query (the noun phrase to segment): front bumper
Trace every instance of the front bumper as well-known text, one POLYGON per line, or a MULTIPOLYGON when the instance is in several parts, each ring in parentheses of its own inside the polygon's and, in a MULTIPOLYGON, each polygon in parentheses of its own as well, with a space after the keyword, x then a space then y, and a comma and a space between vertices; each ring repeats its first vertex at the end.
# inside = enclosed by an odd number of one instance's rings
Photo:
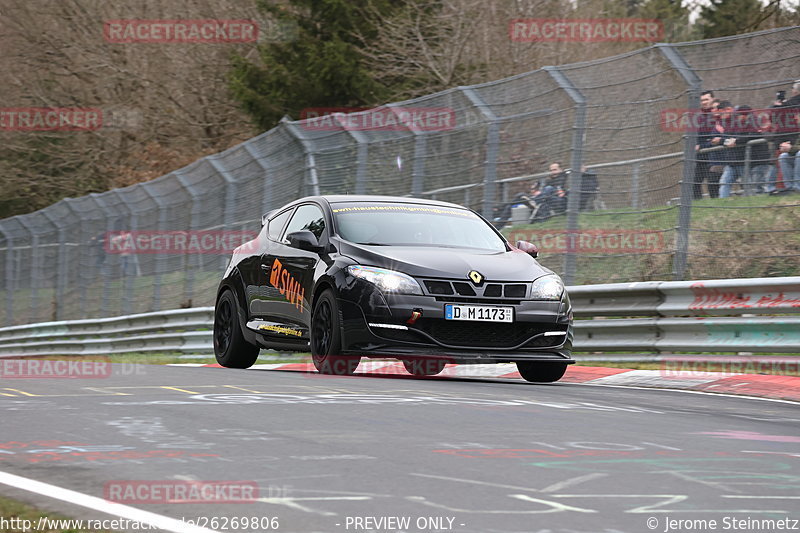
POLYGON ((514 323, 500 323, 444 320, 444 308, 446 303, 466 303, 474 305, 478 303, 461 298, 427 295, 385 295, 363 282, 356 282, 340 291, 339 305, 342 319, 342 349, 345 354, 379 357, 421 356, 428 358, 442 358, 454 363, 487 363, 535 360, 573 363, 571 356, 573 336, 570 305, 567 298, 557 301, 521 300, 482 301, 481 304, 509 306, 514 308, 514 323), (412 324, 408 322, 415 310, 422 316, 412 324))

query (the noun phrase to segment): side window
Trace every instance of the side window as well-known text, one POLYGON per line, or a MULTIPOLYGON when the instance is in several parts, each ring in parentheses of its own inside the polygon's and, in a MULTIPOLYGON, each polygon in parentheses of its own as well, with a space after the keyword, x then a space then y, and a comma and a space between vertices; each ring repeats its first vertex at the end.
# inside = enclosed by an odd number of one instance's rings
POLYGON ((323 212, 318 206, 310 204, 299 206, 286 229, 286 234, 302 230, 306 230, 311 231, 320 241, 325 228, 325 220, 323 212))
POLYGON ((279 214, 273 218, 269 221, 268 232, 269 239, 272 240, 277 241, 281 235, 281 231, 285 224, 292 211, 293 210, 289 209, 279 214))

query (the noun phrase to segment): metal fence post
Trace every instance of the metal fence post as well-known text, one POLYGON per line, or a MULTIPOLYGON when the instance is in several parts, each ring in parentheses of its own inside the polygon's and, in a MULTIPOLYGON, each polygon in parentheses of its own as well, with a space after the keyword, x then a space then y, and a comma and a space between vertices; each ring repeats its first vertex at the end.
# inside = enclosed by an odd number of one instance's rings
POLYGON ((745 147, 745 156, 743 173, 743 177, 742 177, 745 196, 752 196, 753 194, 752 188, 751 169, 752 145, 748 142, 745 147))
MULTIPOLYGON (((425 161, 427 149, 427 137, 424 132, 418 131, 419 130, 411 125, 406 128, 414 135, 414 159, 412 169, 412 179, 410 195, 414 197, 422 197, 423 195, 425 172, 425 161)), ((398 103, 385 104, 395 115, 399 117, 398 103)))
MULTIPOLYGON (((108 301, 108 294, 110 290, 109 284, 111 281, 111 270, 106 263, 109 259, 107 255, 105 259, 100 267, 99 272, 103 278, 103 286, 100 296, 100 316, 109 316, 108 301)), ((113 223, 113 219, 108 209, 108 205, 103 197, 95 192, 88 195, 103 211, 106 215, 106 230, 103 239, 105 252, 110 249, 108 240, 109 236, 109 232, 114 231, 113 223)), ((82 297, 85 301, 86 288, 82 297)))
MULTIPOLYGON (((91 252, 87 243, 79 242, 77 244, 76 256, 79 258, 78 261, 77 278, 81 279, 81 282, 78 283, 79 287, 73 287, 71 290, 74 293, 77 288, 81 294, 80 297, 79 309, 85 314, 85 285, 82 281, 84 274, 87 269, 81 267, 80 258, 89 256, 91 252)), ((74 216, 79 228, 76 233, 83 237, 81 222, 81 213, 75 210, 72 205, 73 198, 64 198, 64 205, 69 209, 70 213, 74 216)), ((66 292, 71 291, 66 285, 66 275, 65 278, 65 286, 66 292)), ((70 318, 79 318, 76 314, 72 313, 70 318)))
MULTIPOLYGON (((217 158, 217 156, 209 156, 205 158, 214 169, 222 176, 225 181, 225 204, 223 216, 223 222, 225 230, 232 230, 233 223, 235 219, 234 215, 236 203, 235 201, 236 185, 236 180, 217 158)), ((223 272, 230 258, 225 254, 221 254, 221 268, 223 272)))
MULTIPOLYGON (((157 254, 154 267, 154 281, 152 305, 149 311, 156 311, 161 309, 161 296, 162 276, 163 266, 167 259, 165 254, 157 254)), ((158 210, 158 220, 157 227, 159 231, 164 232, 168 231, 166 225, 167 207, 159 196, 149 190, 152 186, 152 182, 146 182, 141 184, 144 191, 155 203, 158 210)), ((126 286, 126 300, 129 292, 127 285, 127 281, 130 277, 125 274, 126 286)), ((137 271, 138 269, 138 259, 137 261, 137 271)))
MULTIPOLYGON (((689 128, 685 137, 683 177, 681 184, 681 193, 675 255, 673 263, 673 280, 678 281, 683 280, 688 264, 688 251, 690 235, 690 230, 696 158, 697 133, 693 128, 689 128)), ((660 43, 655 46, 683 79, 687 85, 687 103, 688 109, 699 109, 702 80, 674 47, 670 44, 660 43)))
MULTIPOLYGON (((103 287, 100 302, 100 316, 110 316, 109 301, 111 277, 111 270, 104 261, 100 268, 99 272, 103 275, 103 287)), ((114 218, 103 195, 92 193, 88 196, 106 213, 106 231, 104 235, 104 252, 110 249, 108 240, 109 236, 109 232, 117 230, 113 226, 113 222, 114 218)), ((108 255, 104 260, 109 260, 108 255)), ((84 299, 85 297, 85 288, 84 290, 84 299)))
POLYGON ((583 177, 582 166, 583 162, 582 155, 586 124, 586 98, 567 76, 556 67, 544 67, 544 69, 573 102, 575 111, 574 118, 571 151, 571 171, 569 177, 569 192, 567 200, 567 228, 569 236, 569 242, 564 260, 564 282, 569 285, 575 284, 577 268, 577 259, 575 251, 575 233, 579 228, 579 211, 583 177))
MULTIPOLYGON (((187 179, 184 172, 180 169, 173 172, 179 182, 187 192, 191 198, 192 205, 190 216, 190 230, 195 230, 199 228, 198 220, 201 212, 201 208, 198 195, 187 179)), ((191 301, 194 283, 195 271, 191 263, 192 255, 184 252, 184 261, 182 261, 184 277, 184 295, 185 301, 191 301)))
POLYGON ((305 191, 301 189, 300 195, 308 194, 315 195, 320 195, 320 190, 313 147, 309 141, 303 137, 297 126, 286 117, 281 119, 280 123, 284 125, 291 136, 297 140, 301 145, 306 157, 306 163, 307 177, 304 186, 305 191))
POLYGON ((491 108, 475 90, 473 87, 466 86, 458 87, 475 107, 479 109, 488 122, 486 159, 485 164, 484 190, 482 214, 486 219, 491 220, 494 218, 494 210, 496 199, 496 181, 497 177, 496 166, 500 140, 499 137, 499 119, 491 108))
POLYGON ((13 255, 14 251, 13 244, 13 239, 8 231, 0 223, 0 232, 5 238, 6 243, 5 262, 5 279, 6 301, 6 324, 10 326, 14 324, 13 319, 14 312, 13 305, 13 297, 15 281, 14 276, 14 266, 13 255))
MULTIPOLYGON (((123 296, 120 302, 122 314, 133 312, 134 304, 134 279, 121 269, 123 290, 123 296)), ((124 206, 127 211, 129 224, 127 229, 133 232, 138 230, 138 220, 139 216, 129 205, 116 188, 114 192, 124 206)), ((138 252, 135 252, 130 262, 134 265, 135 278, 141 275, 138 252)), ((162 212, 164 212, 163 216, 165 217, 166 213, 163 209, 159 208, 159 228, 162 223, 162 212)), ((160 275, 156 282, 156 286, 160 286, 160 275)), ((126 264, 125 269, 130 268, 126 264)))
POLYGON ((37 277, 39 266, 38 262, 39 252, 39 239, 38 234, 34 232, 32 227, 25 220, 24 214, 17 219, 21 226, 26 229, 31 237, 31 251, 30 264, 28 269, 30 273, 30 283, 29 287, 31 292, 30 303, 30 319, 25 322, 31 322, 32 317, 38 317, 38 307, 39 301, 38 291, 39 285, 37 277))
POLYGON ((368 149, 369 143, 364 134, 358 131, 349 130, 341 118, 343 113, 333 113, 333 118, 354 140, 357 144, 357 162, 355 188, 355 194, 364 194, 366 190, 366 180, 368 156, 368 149))
POLYGON ((262 203, 262 215, 268 212, 272 208, 273 188, 273 180, 270 174, 270 168, 265 158, 259 158, 251 146, 251 142, 247 141, 242 145, 244 149, 253 159, 265 173, 263 182, 262 203))
POLYGON ((58 249, 55 297, 54 306, 54 320, 59 320, 63 318, 63 301, 65 292, 67 263, 66 256, 66 229, 63 224, 59 225, 46 208, 40 212, 58 230, 58 249))

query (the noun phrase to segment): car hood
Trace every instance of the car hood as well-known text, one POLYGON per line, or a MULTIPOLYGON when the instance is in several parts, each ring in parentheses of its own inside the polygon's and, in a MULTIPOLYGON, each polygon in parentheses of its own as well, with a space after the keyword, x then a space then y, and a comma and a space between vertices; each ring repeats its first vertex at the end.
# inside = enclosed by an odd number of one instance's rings
POLYGON ((359 245, 343 242, 340 251, 362 265, 380 267, 403 272, 414 277, 457 279, 467 280, 469 271, 476 270, 488 281, 530 281, 553 272, 542 266, 530 255, 515 249, 507 252, 490 252, 475 250, 417 246, 377 246, 359 245))

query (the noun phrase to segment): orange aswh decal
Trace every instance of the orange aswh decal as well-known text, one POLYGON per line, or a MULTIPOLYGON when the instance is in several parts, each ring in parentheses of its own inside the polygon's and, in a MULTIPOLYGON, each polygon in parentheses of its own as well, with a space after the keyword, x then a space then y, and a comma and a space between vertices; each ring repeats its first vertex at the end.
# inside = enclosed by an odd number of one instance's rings
POLYGON ((304 309, 303 300, 304 302, 304 289, 298 281, 286 270, 278 259, 274 259, 270 275, 270 284, 279 290, 280 293, 302 313, 304 309))

